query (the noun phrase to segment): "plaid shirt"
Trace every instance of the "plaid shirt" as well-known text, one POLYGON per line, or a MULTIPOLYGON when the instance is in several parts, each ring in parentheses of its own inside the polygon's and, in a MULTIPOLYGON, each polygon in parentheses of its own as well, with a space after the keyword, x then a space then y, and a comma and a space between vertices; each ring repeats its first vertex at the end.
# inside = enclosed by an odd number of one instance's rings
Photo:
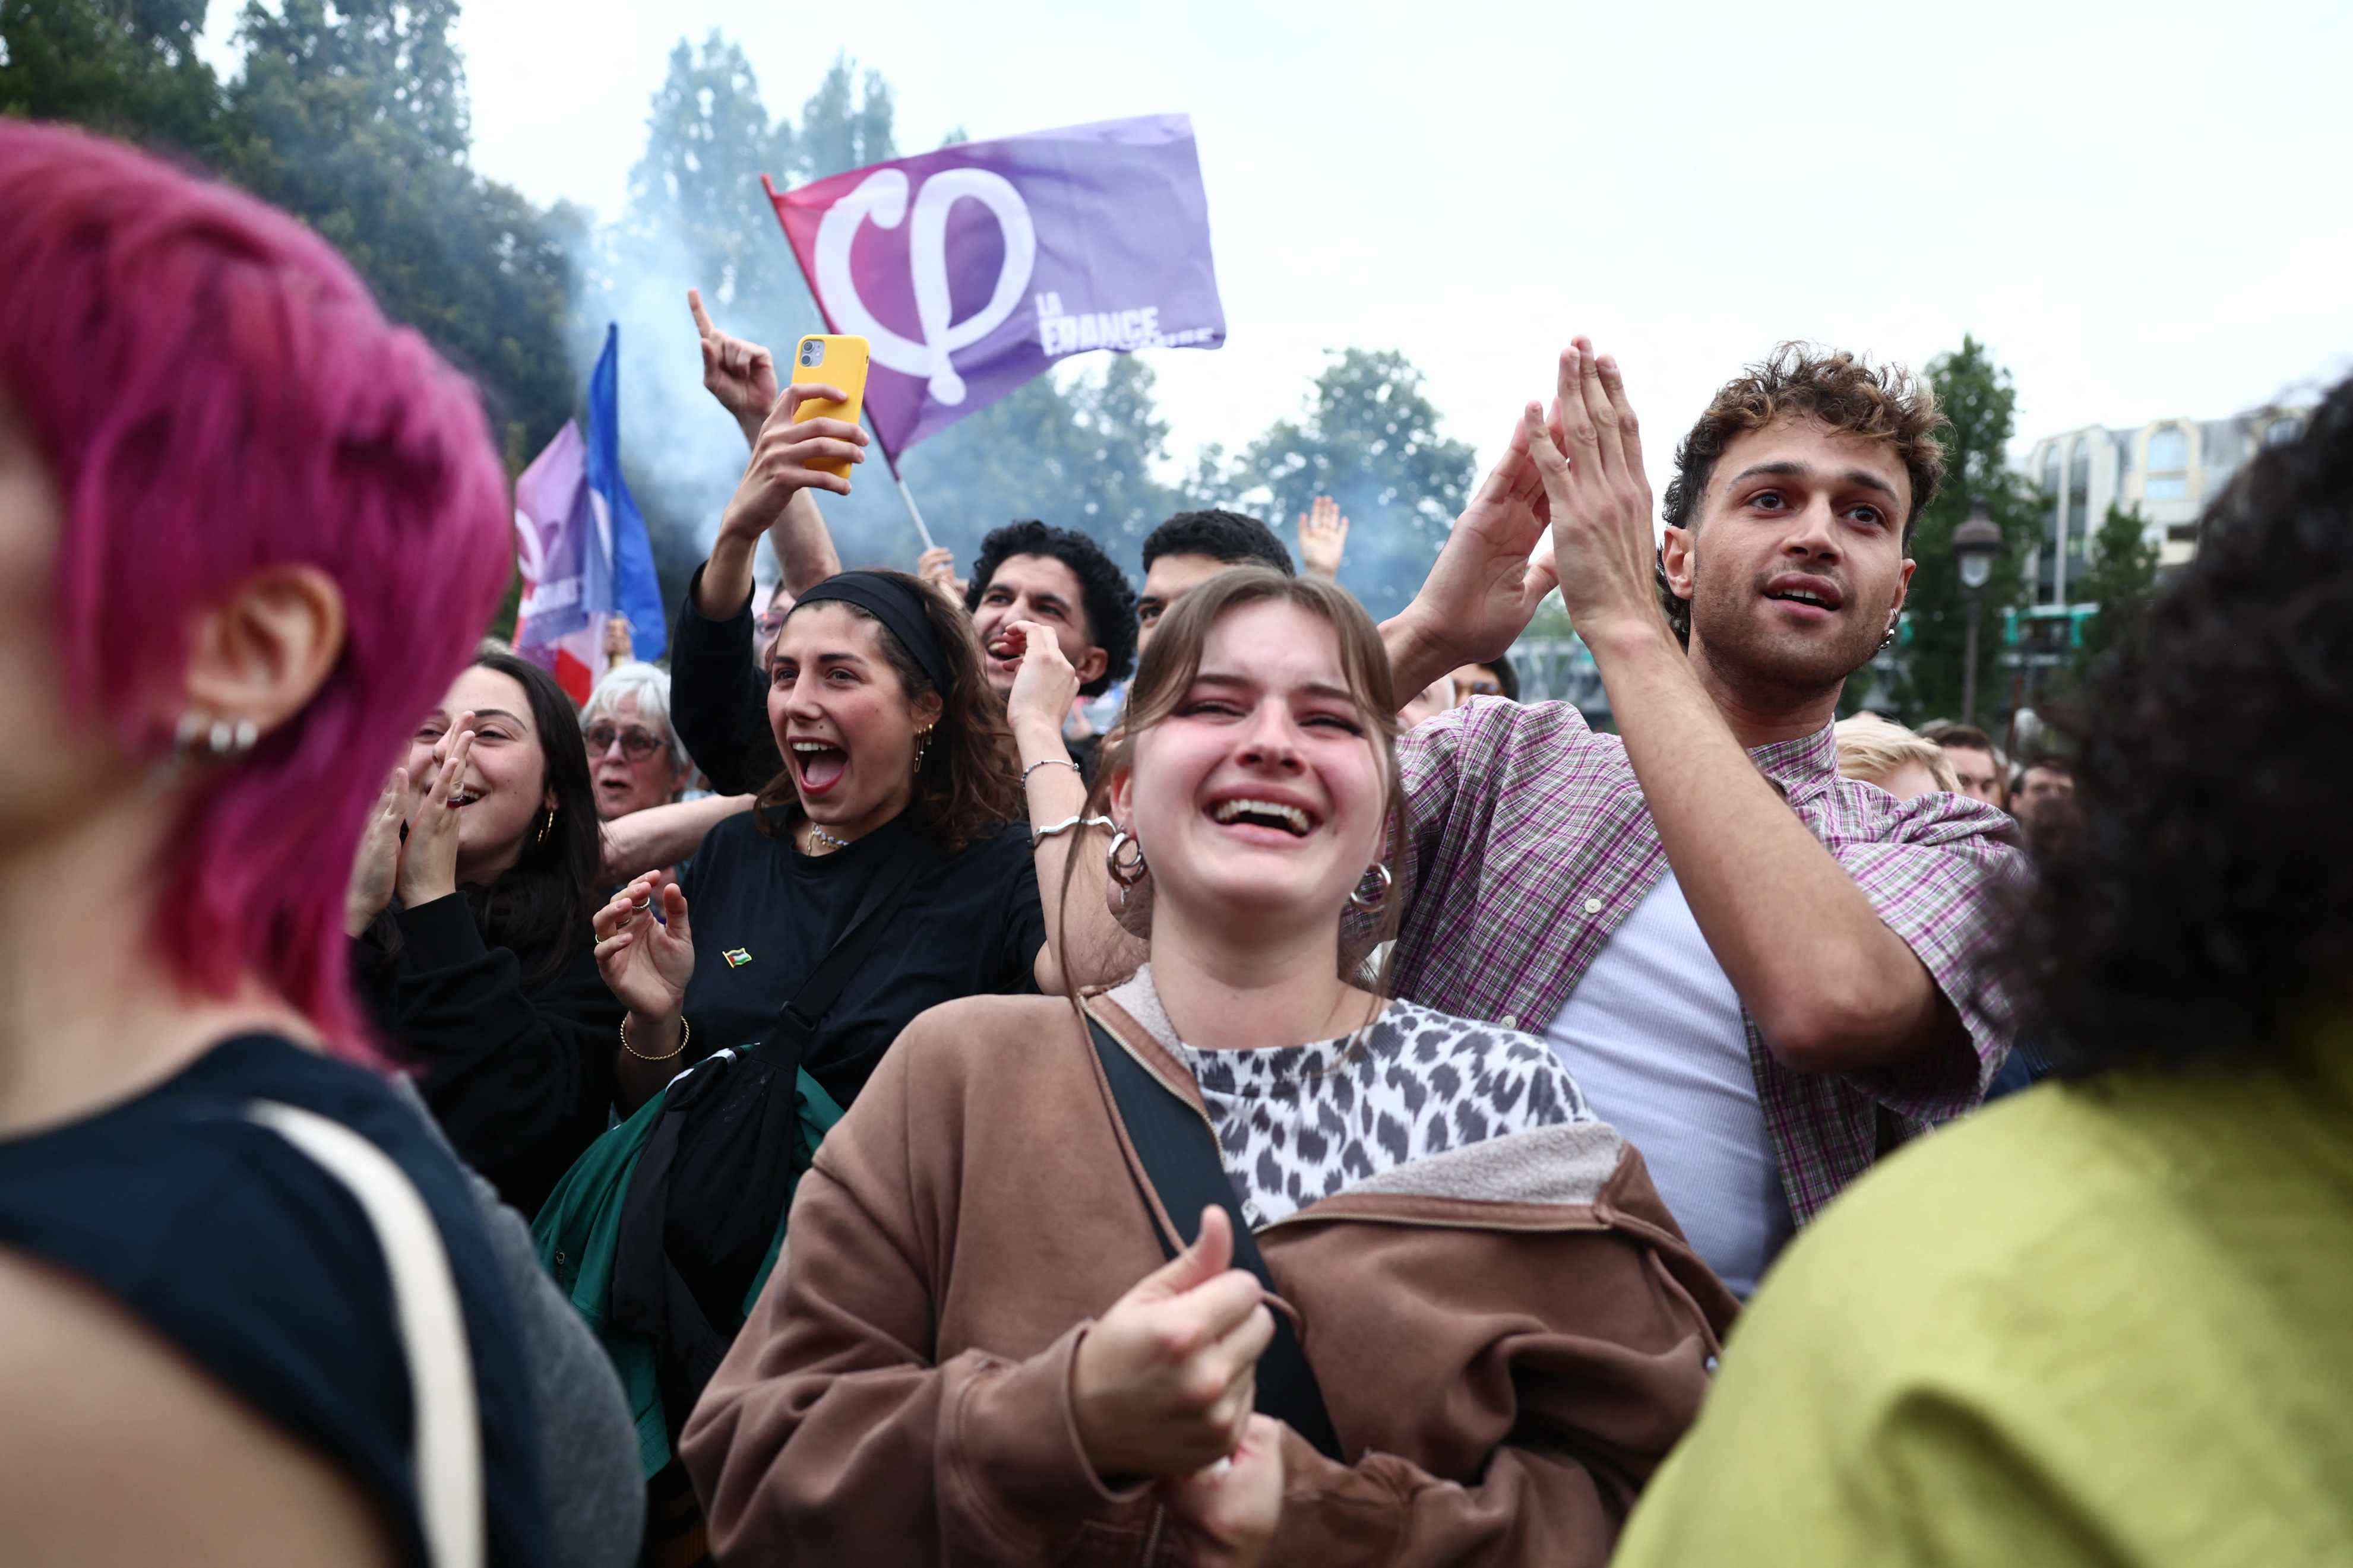
MULTIPOLYGON (((1478 699, 1409 732, 1398 743, 1413 830, 1408 848, 1409 902, 1397 953, 1397 994, 1439 1010, 1544 1033, 1615 931, 1668 871, 1667 856, 1620 739, 1591 731, 1573 705, 1478 699)), ((1850 1073, 1799 1073, 1772 1057, 1743 1008, 1756 1088, 1792 1214, 1804 1224, 1885 1151, 1978 1105, 2010 1047, 2013 1007, 1987 954, 2000 918, 1994 883, 2025 876, 2015 828, 2003 812, 1967 797, 1939 793, 1906 801, 1837 775, 1834 732, 1828 725, 1817 734, 1754 749, 1754 761, 1916 954, 1965 1025, 1967 1039, 1894 1068, 1850 1073)))

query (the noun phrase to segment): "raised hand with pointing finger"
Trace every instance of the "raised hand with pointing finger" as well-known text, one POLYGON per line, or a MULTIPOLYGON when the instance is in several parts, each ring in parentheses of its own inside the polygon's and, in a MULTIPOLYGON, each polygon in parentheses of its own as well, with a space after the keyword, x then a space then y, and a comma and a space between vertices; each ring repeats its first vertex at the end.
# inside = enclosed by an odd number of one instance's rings
POLYGON ((762 427, 777 399, 779 387, 773 356, 767 348, 717 330, 707 312, 698 289, 689 289, 688 297, 691 311, 700 334, 704 386, 736 420, 749 444, 755 444, 762 427))

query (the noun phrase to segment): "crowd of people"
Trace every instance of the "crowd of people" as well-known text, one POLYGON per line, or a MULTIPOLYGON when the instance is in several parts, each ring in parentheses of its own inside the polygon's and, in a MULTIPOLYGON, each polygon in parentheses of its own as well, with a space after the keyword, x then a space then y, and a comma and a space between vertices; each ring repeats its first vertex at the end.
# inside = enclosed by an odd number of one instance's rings
POLYGON ((1025 520, 992 531, 973 563, 844 568, 818 498, 851 490, 869 440, 690 299, 707 386, 744 433, 747 464, 653 667, 617 638, 586 704, 485 632, 512 566, 507 478, 470 385, 379 310, 327 242, 258 202, 79 132, 0 121, 0 595, 16 742, 0 771, 0 879, 12 887, 0 1072, 0 1556, 30 1562, 313 1563, 2353 1563, 2353 1026, 2328 760, 2353 744, 2353 382, 2214 503, 2200 553, 2095 675, 2063 744, 2020 762, 1983 729, 1838 712, 1904 611, 1915 526, 1947 479, 1936 398, 1902 368, 1796 343, 1738 372, 1680 438, 1661 508, 1620 367, 1576 339, 1403 611, 1380 625, 1336 581, 1349 524, 1320 500, 1294 537, 1232 510, 1179 513, 1144 541, 1141 591, 1091 536, 1025 520), (1556 592, 1601 672, 1616 731, 1521 694, 1508 648, 1556 592), (783 575, 754 610, 764 541, 783 575))

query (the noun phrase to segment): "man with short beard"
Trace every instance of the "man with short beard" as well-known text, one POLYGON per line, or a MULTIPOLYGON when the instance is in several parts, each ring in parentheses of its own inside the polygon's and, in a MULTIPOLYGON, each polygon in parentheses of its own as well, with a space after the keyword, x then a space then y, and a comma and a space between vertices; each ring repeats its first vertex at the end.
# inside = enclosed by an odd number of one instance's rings
POLYGON ((1636 1142, 1697 1251, 1744 1296, 1790 1234, 1894 1144, 1975 1106, 2009 1047, 2010 1005, 1982 960, 1996 924, 1991 887, 2021 865, 2007 816, 1951 794, 1905 801, 1837 775, 1833 722, 1842 685, 1892 635, 1912 570, 1908 539, 1944 473, 1934 396, 1902 371, 1790 344, 1722 388, 1678 449, 1662 544, 1654 547, 1637 425, 1616 365, 1581 339, 1563 353, 1554 410, 1530 404, 1505 455, 1457 524, 1419 596, 1383 628, 1400 694, 1504 652, 1555 584, 1602 675, 1620 735, 1591 731, 1572 705, 1476 699, 1400 740, 1410 807, 1411 896, 1397 954, 1397 993, 1430 1006, 1548 1034, 1602 1115, 1636 1142), (1529 560, 1549 529, 1550 557, 1529 560))

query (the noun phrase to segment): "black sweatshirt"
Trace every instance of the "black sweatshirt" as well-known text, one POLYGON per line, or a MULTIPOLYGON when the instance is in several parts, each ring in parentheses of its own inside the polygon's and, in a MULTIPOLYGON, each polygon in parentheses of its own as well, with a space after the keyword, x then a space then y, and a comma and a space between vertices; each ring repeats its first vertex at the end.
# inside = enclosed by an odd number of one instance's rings
POLYGON ((544 982, 527 985, 518 953, 486 944, 462 894, 453 894, 396 913, 402 946, 389 957, 367 936, 351 943, 355 987, 374 1020, 406 1062, 425 1069, 417 1087, 459 1155, 495 1186, 503 1200, 531 1217, 581 1152, 608 1127, 622 1005, 604 984, 595 962, 593 934, 584 931, 564 967, 544 982))
POLYGON ((785 765, 765 710, 767 680, 753 659, 754 626, 749 594, 737 612, 723 621, 702 615, 696 603, 703 568, 698 565, 672 627, 670 717, 679 737, 718 795, 754 794, 776 777, 785 765))

